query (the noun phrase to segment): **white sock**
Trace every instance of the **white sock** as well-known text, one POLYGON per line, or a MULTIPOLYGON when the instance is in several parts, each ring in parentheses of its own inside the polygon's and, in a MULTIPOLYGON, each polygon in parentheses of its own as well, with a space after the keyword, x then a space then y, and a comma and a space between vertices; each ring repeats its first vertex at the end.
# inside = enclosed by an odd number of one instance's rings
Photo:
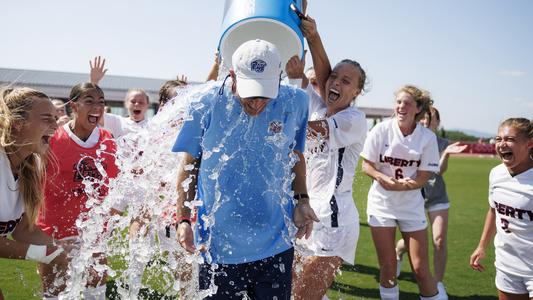
POLYGON ((394 287, 390 288, 386 288, 380 285, 379 287, 381 299, 384 300, 398 300, 399 298, 399 287, 397 283, 394 287))
POLYGON ((444 285, 443 283, 439 281, 437 284, 437 287, 440 297, 441 300, 448 300, 448 296, 444 285))
POLYGON ((402 261, 403 261, 401 257, 397 259, 397 266, 396 275, 397 279, 399 277, 401 273, 402 261))
POLYGON ((83 291, 83 295, 85 300, 105 300, 106 289, 106 285, 105 284, 94 288, 87 288, 83 291))
POLYGON ((43 296, 43 298, 41 299, 46 300, 58 300, 59 298, 57 296, 53 297, 49 297, 43 296))
POLYGON ((420 296, 420 299, 423 300, 438 300, 442 299, 439 297, 441 296, 440 293, 438 293, 435 295, 430 297, 426 297, 420 296))

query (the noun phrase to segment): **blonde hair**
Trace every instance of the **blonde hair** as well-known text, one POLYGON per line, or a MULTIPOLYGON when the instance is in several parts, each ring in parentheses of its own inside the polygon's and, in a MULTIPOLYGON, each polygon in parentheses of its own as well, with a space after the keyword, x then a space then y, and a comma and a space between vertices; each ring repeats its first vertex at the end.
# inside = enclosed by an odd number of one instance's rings
MULTIPOLYGON (((9 87, 0 89, 0 145, 5 154, 16 153, 20 147, 25 145, 15 143, 15 138, 12 133, 12 128, 15 123, 27 120, 29 113, 33 106, 36 98, 50 99, 47 95, 39 91, 24 87, 18 88, 13 88, 9 87)), ((39 154, 33 153, 23 160, 18 170, 19 179, 18 180, 20 193, 24 202, 25 214, 31 230, 32 229, 44 200, 44 189, 46 157, 42 157, 39 154)))
POLYGON ((410 85, 403 86, 395 92, 395 96, 398 96, 399 93, 404 92, 412 96, 416 103, 418 108, 421 108, 421 111, 415 115, 415 122, 419 122, 426 114, 432 115, 430 109, 433 105, 433 101, 429 92, 425 90, 420 89, 415 86, 410 85))
POLYGON ((125 101, 131 94, 141 93, 140 94, 144 95, 148 104, 150 104, 150 100, 148 95, 146 91, 144 89, 138 88, 132 88, 128 90, 125 97, 125 101))

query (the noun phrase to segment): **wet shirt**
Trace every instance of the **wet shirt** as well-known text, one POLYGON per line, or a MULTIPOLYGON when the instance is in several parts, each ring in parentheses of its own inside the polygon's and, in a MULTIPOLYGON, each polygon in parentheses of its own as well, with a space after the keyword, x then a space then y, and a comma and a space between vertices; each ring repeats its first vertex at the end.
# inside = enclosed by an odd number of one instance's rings
MULTIPOLYGON (((396 117, 377 124, 369 133, 360 156, 373 163, 378 171, 388 176, 398 179, 407 177, 415 179, 418 170, 435 172, 439 171, 439 155, 436 137, 432 131, 418 124, 413 132, 409 136, 404 136, 400 129, 396 117)), ((368 196, 367 214, 382 217, 400 220, 418 220, 425 222, 424 200, 420 189, 404 191, 387 191, 377 181, 373 181, 368 196)))
POLYGON ((264 111, 256 117, 250 116, 243 111, 239 100, 228 91, 222 95, 218 95, 218 86, 197 102, 191 103, 190 114, 192 118, 185 122, 173 148, 173 152, 186 152, 200 160, 199 187, 203 204, 199 209, 197 243, 208 245, 209 252, 208 262, 235 264, 254 261, 278 254, 292 247, 292 237, 289 233, 289 229, 292 225, 293 207, 291 186, 293 173, 292 168, 297 159, 292 150, 304 151, 308 109, 307 97, 303 91, 282 85, 277 98, 269 101, 264 111))
POLYGON ((496 256, 495 264, 496 268, 504 272, 518 276, 533 276, 533 257, 532 253, 533 245, 533 168, 515 176, 511 176, 504 164, 500 164, 491 170, 489 181, 489 204, 495 211, 497 233, 494 240, 496 256))
POLYGON ((330 117, 325 117, 327 108, 323 101, 309 84, 306 90, 310 100, 309 109, 310 121, 319 120, 324 120, 328 123, 329 134, 328 138, 311 138, 307 140, 305 156, 307 172, 307 186, 311 205, 324 226, 337 227, 352 224, 359 222, 359 216, 352 195, 352 188, 359 155, 362 150, 367 131, 366 115, 352 105, 330 117))
POLYGON ((0 147, 0 237, 5 237, 14 231, 16 227, 22 220, 24 212, 24 202, 20 193, 18 180, 15 179, 11 170, 10 163, 4 149, 0 147))
POLYGON ((37 225, 46 233, 57 239, 79 235, 75 223, 80 214, 87 211, 86 202, 88 198, 85 189, 84 179, 91 181, 93 192, 92 196, 100 199, 106 195, 108 179, 115 177, 118 173, 118 169, 115 164, 114 154, 117 149, 110 133, 102 129, 96 128, 86 142, 77 140, 69 130, 67 126, 58 128, 50 141, 50 150, 55 157, 56 162, 49 160, 47 167, 47 180, 45 186, 45 203, 39 214, 37 225))

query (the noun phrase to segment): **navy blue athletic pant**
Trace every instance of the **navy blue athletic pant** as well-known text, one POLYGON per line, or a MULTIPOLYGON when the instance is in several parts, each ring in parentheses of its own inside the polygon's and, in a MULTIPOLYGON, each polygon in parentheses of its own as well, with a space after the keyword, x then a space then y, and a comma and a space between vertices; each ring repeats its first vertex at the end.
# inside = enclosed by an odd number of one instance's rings
POLYGON ((239 264, 219 264, 217 270, 212 270, 211 265, 207 264, 200 265, 199 275, 200 279, 199 283, 201 291, 209 288, 213 277, 215 285, 219 287, 216 294, 203 299, 242 299, 245 293, 250 299, 265 299, 290 300, 292 279, 292 266, 294 254, 294 249, 292 248, 277 255, 256 261, 239 264))

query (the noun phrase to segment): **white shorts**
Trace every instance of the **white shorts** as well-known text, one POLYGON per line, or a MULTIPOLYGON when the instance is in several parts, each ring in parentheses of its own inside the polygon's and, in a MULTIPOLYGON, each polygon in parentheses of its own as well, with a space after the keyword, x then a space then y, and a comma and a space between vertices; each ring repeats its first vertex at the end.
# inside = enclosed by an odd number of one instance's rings
POLYGON ((533 296, 533 276, 528 276, 526 277, 513 275, 500 270, 496 269, 496 273, 495 282, 496 286, 500 291, 513 294, 528 294, 531 299, 533 296))
POLYGON ((374 227, 394 227, 398 226, 401 232, 413 232, 423 230, 427 228, 427 219, 419 220, 400 220, 389 218, 377 216, 369 215, 368 218, 368 222, 369 226, 374 227))
POLYGON ((448 210, 450 207, 450 203, 448 202, 446 203, 437 203, 433 205, 429 206, 426 208, 427 212, 433 212, 437 211, 448 210))
POLYGON ((331 257, 337 256, 341 258, 348 264, 353 265, 355 260, 355 256, 358 238, 359 236, 359 223, 355 223, 350 225, 342 226, 334 228, 323 225, 323 223, 314 224, 313 230, 309 239, 300 239, 296 242, 310 251, 312 256, 331 257))

